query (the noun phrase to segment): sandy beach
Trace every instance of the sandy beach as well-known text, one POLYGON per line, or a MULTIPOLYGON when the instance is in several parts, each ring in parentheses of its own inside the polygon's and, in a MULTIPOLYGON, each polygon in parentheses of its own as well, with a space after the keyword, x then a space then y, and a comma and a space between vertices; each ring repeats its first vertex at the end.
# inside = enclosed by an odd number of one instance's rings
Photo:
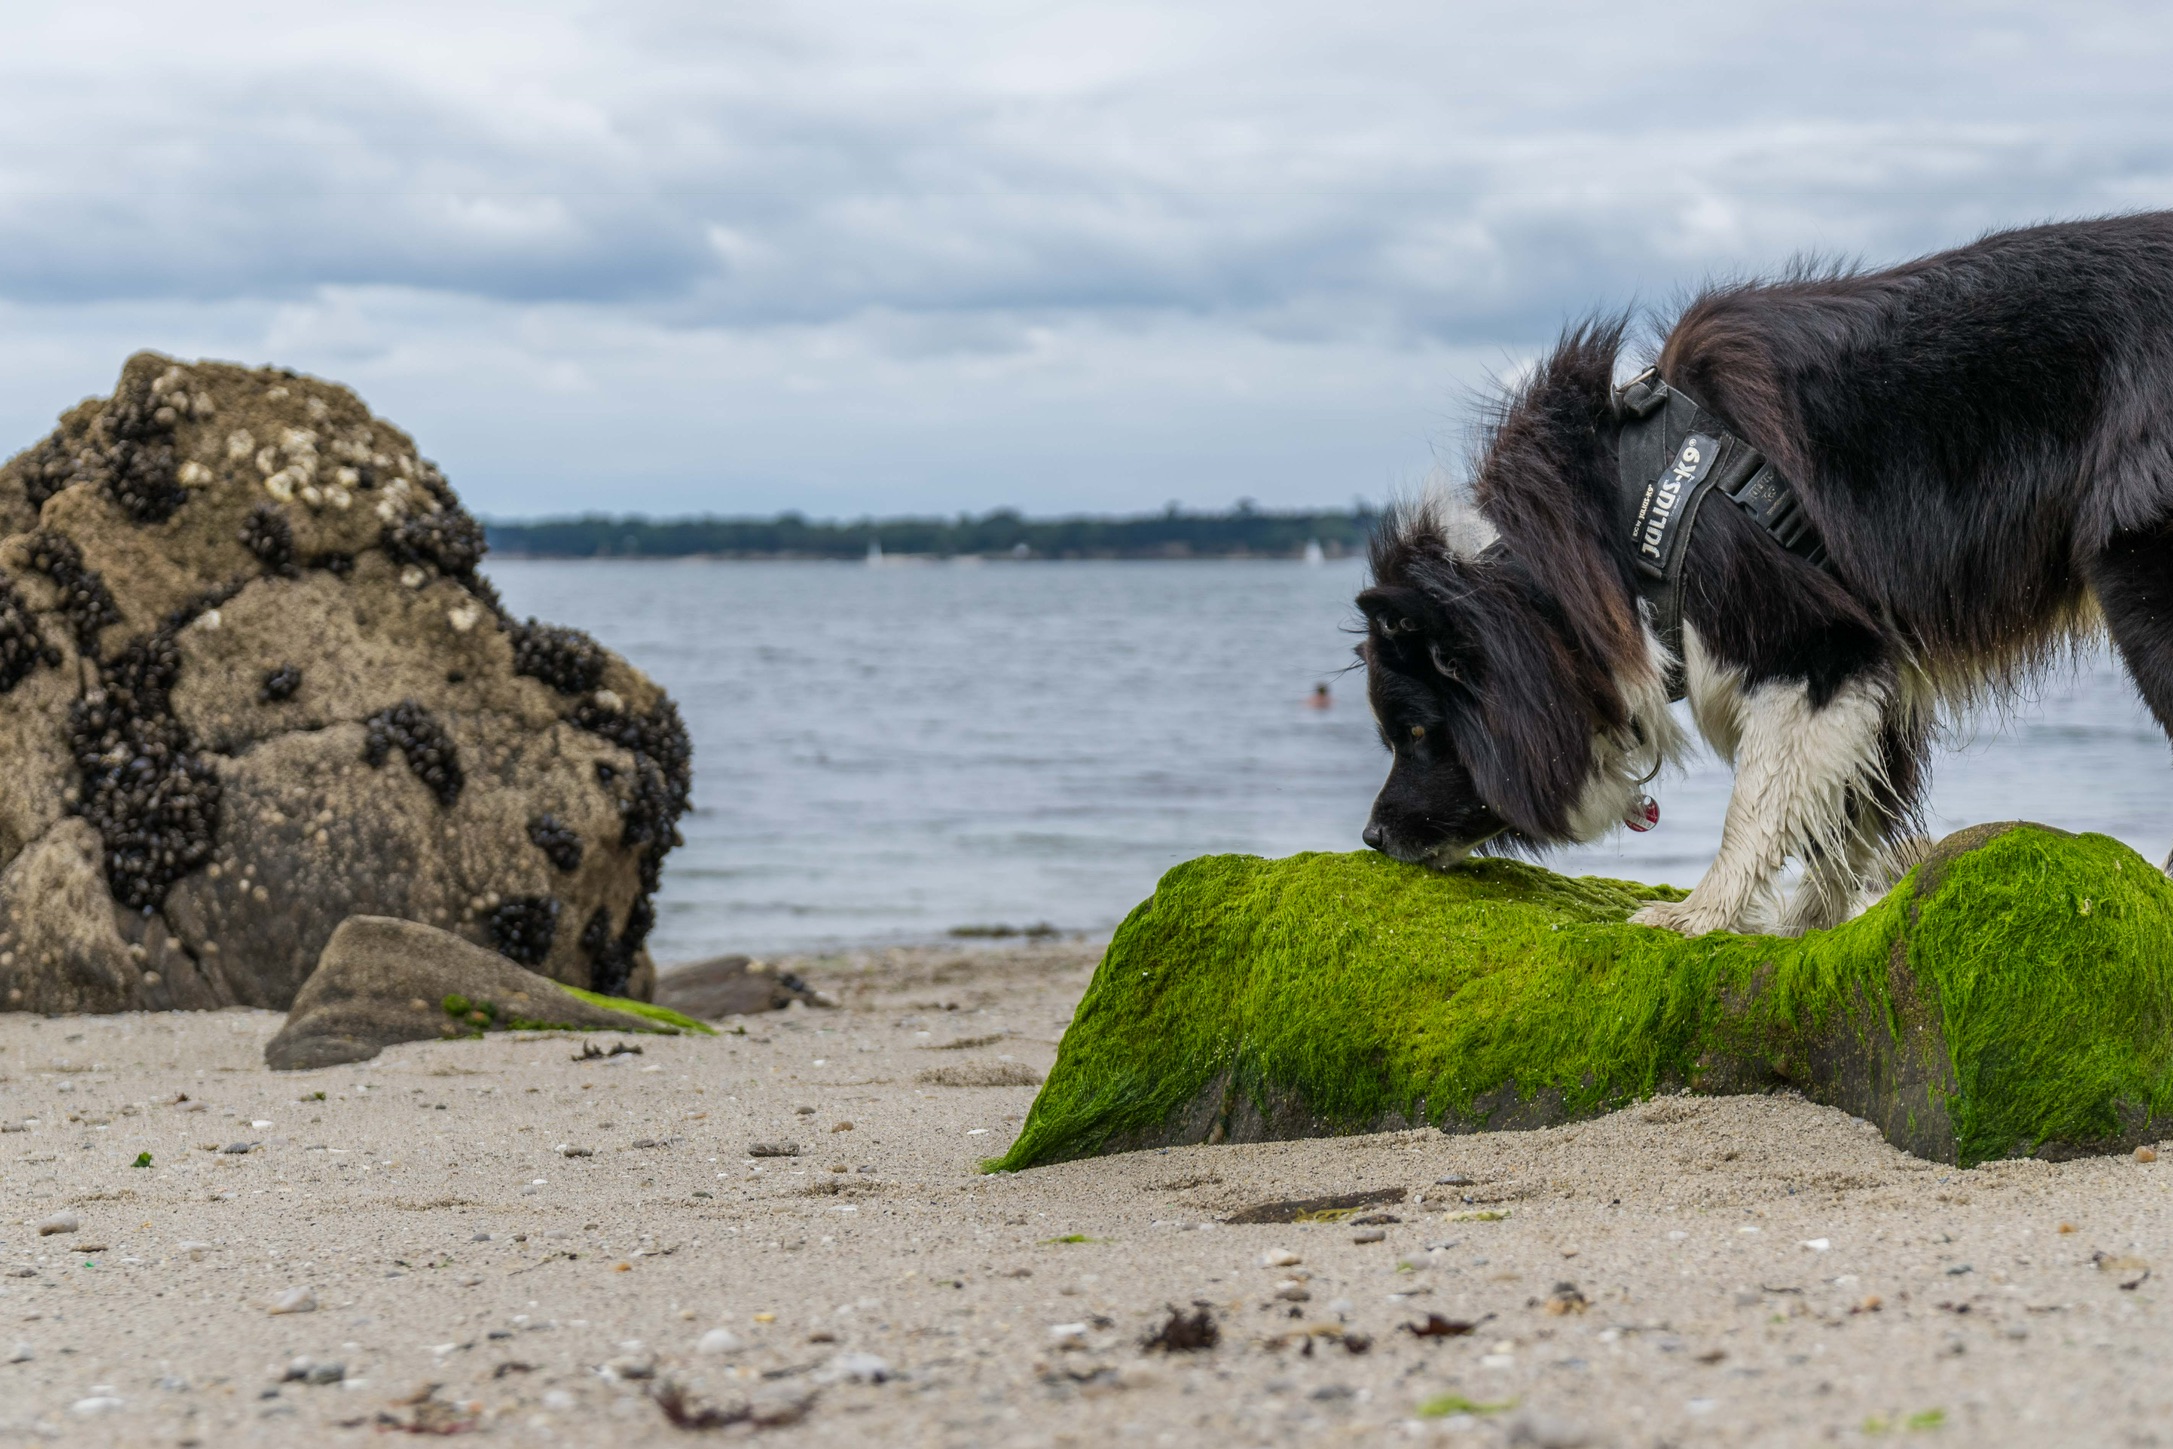
POLYGON ((282 1017, 256 1011, 0 1020, 0 1443, 211 1445, 371 1442, 382 1429, 468 1430, 512 1443, 668 1444, 753 1435, 775 1445, 1420 1442, 1551 1445, 1809 1444, 1894 1438, 1979 1444, 2154 1444, 2167 1434, 2168 1161, 2013 1162, 1966 1172, 1907 1158, 1847 1115, 1794 1099, 1664 1099, 1566 1129, 1478 1137, 1409 1132, 1339 1140, 1164 1150, 991 1177, 976 1168, 1014 1135, 1099 952, 1089 943, 878 952, 790 963, 844 1004, 747 1018, 715 1039, 639 1038, 636 1052, 585 1058, 582 1038, 536 1034, 400 1047, 365 1065, 275 1076, 260 1054, 282 1017), (1229 1224, 1264 1203, 1365 1192, 1383 1200, 1337 1222, 1229 1224), (1215 1324, 1216 1346, 1168 1353, 1141 1348, 1177 1309, 1215 1324))

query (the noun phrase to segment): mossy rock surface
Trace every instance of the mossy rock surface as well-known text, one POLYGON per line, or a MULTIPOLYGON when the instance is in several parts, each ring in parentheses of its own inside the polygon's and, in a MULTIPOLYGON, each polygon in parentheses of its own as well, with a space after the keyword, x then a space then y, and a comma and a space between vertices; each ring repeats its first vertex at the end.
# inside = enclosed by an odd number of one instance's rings
POLYGON ((2173 882, 2119 841, 2010 821, 1949 836, 1876 907, 1839 928, 1795 939, 1718 933, 1691 940, 1625 920, 1644 901, 1680 895, 1668 888, 1559 875, 1520 862, 1480 861, 1437 873, 1370 854, 1208 857, 1174 868, 1116 932, 1016 1144, 993 1166, 1004 1170, 1147 1146, 1336 1135, 1432 1125, 1454 1132, 1532 1127, 1592 1116, 1662 1092, 1737 1093, 1793 1089, 1866 1118, 1901 1148, 1963 1166, 1998 1157, 2118 1151, 2158 1138, 2173 1089, 2173 882))

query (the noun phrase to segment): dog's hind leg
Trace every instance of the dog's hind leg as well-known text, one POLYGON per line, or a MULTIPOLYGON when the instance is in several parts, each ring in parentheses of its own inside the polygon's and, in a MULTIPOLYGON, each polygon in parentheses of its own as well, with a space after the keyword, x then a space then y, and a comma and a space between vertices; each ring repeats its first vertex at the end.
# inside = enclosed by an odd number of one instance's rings
POLYGON ((1872 863, 1861 843, 1867 835, 1864 806, 1890 795, 1884 744, 1895 691, 1882 675, 1849 680, 1822 706, 1813 704, 1806 683, 1776 679, 1743 691, 1733 713, 1735 779, 1716 860, 1684 901, 1649 905, 1630 919, 1690 935, 1745 928, 1789 858, 1802 857, 1812 863, 1814 895, 1803 904, 1818 923, 1853 900, 1860 873, 1872 863))
MULTIPOLYGON (((2144 701, 2163 730, 2173 739, 2173 524, 2117 535, 2091 562, 2087 573, 2108 631, 2144 701)), ((2173 875, 2173 852, 2161 867, 2173 875)))

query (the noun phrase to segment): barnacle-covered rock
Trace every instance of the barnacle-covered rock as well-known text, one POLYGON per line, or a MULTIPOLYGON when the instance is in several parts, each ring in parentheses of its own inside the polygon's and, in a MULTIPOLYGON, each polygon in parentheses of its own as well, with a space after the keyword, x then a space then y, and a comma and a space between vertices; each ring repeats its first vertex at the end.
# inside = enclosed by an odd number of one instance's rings
POLYGON ((447 930, 572 986, 646 997, 655 977, 644 948, 659 871, 687 801, 690 759, 674 706, 647 677, 578 632, 508 619, 481 573, 482 533, 437 469, 344 387, 282 371, 143 355, 128 360, 114 394, 69 409, 53 434, 0 467, 0 746, 12 768, 0 774, 0 1002, 19 1010, 114 1010, 222 1005, 289 1006, 339 923, 355 915, 405 918, 447 930))

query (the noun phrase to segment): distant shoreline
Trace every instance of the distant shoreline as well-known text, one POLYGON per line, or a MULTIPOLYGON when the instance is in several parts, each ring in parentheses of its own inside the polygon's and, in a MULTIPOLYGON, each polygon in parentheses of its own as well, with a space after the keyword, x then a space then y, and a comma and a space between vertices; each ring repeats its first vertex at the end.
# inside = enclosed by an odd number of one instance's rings
POLYGON ((491 521, 485 525, 490 548, 498 557, 538 559, 708 559, 730 561, 986 560, 997 561, 1263 559, 1340 558, 1362 553, 1380 515, 1368 509, 1278 513, 1241 507, 1226 513, 1189 513, 1174 509, 1148 516, 1029 519, 1006 509, 978 517, 812 521, 792 512, 767 519, 706 517, 666 520, 600 515, 527 521, 491 521))

